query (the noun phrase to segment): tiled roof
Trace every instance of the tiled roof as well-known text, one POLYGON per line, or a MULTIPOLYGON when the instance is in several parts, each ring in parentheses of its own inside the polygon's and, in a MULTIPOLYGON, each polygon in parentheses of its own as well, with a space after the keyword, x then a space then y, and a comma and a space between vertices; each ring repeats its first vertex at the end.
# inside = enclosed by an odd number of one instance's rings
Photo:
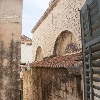
POLYGON ((32 39, 24 35, 22 35, 21 38, 21 40, 28 40, 32 41, 32 39))
POLYGON ((24 35, 22 35, 21 38, 21 44, 23 44, 28 43, 26 44, 32 45, 32 39, 24 35))
POLYGON ((77 67, 77 63, 80 62, 76 60, 82 59, 82 54, 80 53, 75 53, 77 54, 73 54, 64 56, 59 56, 51 58, 47 58, 41 61, 36 61, 31 64, 31 67, 52 67, 56 68, 59 67, 57 68, 62 67, 77 67))

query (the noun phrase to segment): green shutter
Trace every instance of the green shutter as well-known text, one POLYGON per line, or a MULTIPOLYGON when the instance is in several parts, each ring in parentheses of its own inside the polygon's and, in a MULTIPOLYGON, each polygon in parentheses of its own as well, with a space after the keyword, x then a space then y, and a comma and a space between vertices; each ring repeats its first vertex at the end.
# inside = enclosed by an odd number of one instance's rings
POLYGON ((81 10, 81 20, 82 38, 83 54, 83 68, 84 84, 84 100, 95 100, 95 98, 98 98, 98 100, 100 99, 100 87, 99 84, 97 87, 95 84, 96 82, 100 83, 100 75, 99 77, 100 73, 100 0, 87 0, 85 4, 81 10), (99 93, 99 94, 96 94, 95 91, 96 89, 99 93))

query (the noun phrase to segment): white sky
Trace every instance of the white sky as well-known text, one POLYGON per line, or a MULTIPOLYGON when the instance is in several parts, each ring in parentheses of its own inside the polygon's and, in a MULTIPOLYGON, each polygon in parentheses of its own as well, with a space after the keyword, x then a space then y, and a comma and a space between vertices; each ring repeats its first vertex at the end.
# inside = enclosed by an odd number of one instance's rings
POLYGON ((36 23, 41 17, 45 11, 48 7, 48 5, 51 0, 23 0, 23 8, 22 23, 22 34, 23 34, 31 38, 32 38, 32 34, 31 31, 33 27, 34 27, 36 23))

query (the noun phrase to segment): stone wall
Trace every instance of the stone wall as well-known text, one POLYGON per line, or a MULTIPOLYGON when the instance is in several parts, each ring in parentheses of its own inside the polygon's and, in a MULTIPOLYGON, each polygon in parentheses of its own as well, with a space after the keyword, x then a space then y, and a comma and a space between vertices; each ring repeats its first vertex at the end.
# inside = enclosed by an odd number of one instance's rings
MULTIPOLYGON (((67 34, 70 32, 73 36, 73 38, 79 49, 80 47, 81 49, 81 35, 80 18, 80 11, 79 11, 84 4, 86 0, 53 0, 55 1, 51 3, 50 6, 44 14, 36 25, 33 29, 32 31, 33 37, 33 48, 34 46, 33 51, 33 62, 35 59, 36 55, 36 51, 39 46, 42 48, 42 52, 43 58, 49 56, 53 55, 54 49, 54 47, 56 43, 56 41, 59 36, 62 32, 67 31, 66 35, 67 34)), ((71 36, 67 37, 66 39, 68 43, 72 42, 71 38, 69 37, 71 36)), ((67 42, 63 42, 65 43, 67 42)), ((64 44, 66 45, 68 44, 64 44)), ((65 47, 64 45, 63 47, 65 47)))
MULTIPOLYGON (((73 70, 74 70, 75 73, 75 69, 67 70, 66 68, 40 68, 36 67, 38 68, 32 68, 31 71, 24 70, 23 85, 23 100, 84 100, 82 99, 83 97, 83 93, 81 83, 82 79, 81 74, 77 75, 73 73, 70 72, 73 70)), ((76 71, 80 72, 80 68, 77 68, 76 71)))
POLYGON ((82 100, 83 98, 83 93, 82 74, 82 70, 81 68, 82 64, 81 60, 80 62, 76 60, 80 60, 82 56, 81 53, 75 53, 77 54, 73 54, 64 56, 50 57, 44 58, 44 59, 40 61, 36 61, 30 64, 31 70, 29 71, 26 67, 23 71, 23 99, 26 100, 68 100, 82 100))
POLYGON ((0 0, 0 100, 18 100, 20 99, 19 84, 19 74, 20 62, 21 44, 20 46, 21 39, 22 17, 22 0, 0 0))

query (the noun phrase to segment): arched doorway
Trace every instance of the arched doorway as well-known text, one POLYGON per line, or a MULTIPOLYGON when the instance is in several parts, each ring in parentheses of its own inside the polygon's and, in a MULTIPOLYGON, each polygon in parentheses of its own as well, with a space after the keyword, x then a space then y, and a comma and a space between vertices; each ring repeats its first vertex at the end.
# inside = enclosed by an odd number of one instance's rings
POLYGON ((39 61, 43 59, 42 50, 42 49, 39 45, 36 51, 36 54, 35 61, 39 61))
POLYGON ((77 45, 76 39, 75 38, 73 34, 69 31, 65 30, 66 31, 61 32, 57 39, 56 40, 54 47, 54 49, 53 54, 57 56, 65 55, 66 53, 70 53, 77 52, 79 49, 77 45))

